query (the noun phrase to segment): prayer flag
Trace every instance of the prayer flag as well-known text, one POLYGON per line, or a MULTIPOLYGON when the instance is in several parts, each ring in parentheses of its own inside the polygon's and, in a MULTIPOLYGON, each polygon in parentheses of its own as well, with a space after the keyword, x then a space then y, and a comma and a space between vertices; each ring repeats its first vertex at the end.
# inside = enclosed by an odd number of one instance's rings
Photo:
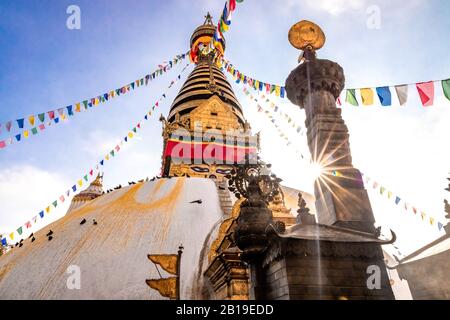
POLYGON ((374 102, 374 97, 372 88, 364 88, 360 89, 360 92, 363 105, 372 105, 374 102))
POLYGON ((24 126, 24 119, 23 118, 21 119, 17 119, 18 126, 19 128, 23 128, 24 126))
POLYGON ((42 124, 43 121, 44 123, 45 117, 45 113, 40 113, 42 114, 38 114, 38 117, 42 124))
POLYGON ((430 82, 418 83, 416 85, 423 107, 433 105, 434 97, 434 82, 432 81, 428 81, 430 82))
POLYGON ((34 115, 30 115, 28 119, 31 126, 34 126, 35 120, 35 116, 34 115))
POLYGON ((408 96, 408 85, 397 85, 399 86, 395 86, 396 91, 399 101, 400 106, 402 106, 405 104, 406 104, 408 96))
POLYGON ((380 100, 381 105, 384 106, 390 106, 391 104, 391 93, 389 87, 385 86, 386 87, 378 87, 376 88, 377 94, 380 100))
POLYGON ((442 86, 445 97, 449 100, 450 100, 450 79, 445 79, 447 80, 442 80, 442 86))
POLYGON ((357 106, 359 105, 356 98, 355 93, 355 89, 347 89, 346 94, 346 102, 347 102, 352 105, 357 106))

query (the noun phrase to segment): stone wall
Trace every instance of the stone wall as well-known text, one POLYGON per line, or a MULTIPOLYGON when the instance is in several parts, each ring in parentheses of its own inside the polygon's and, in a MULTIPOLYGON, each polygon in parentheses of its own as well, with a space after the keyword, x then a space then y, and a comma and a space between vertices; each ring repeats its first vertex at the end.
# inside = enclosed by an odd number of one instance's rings
POLYGON ((450 300, 450 280, 449 276, 450 256, 450 249, 441 253, 422 259, 410 262, 411 263, 402 264, 397 268, 400 279, 407 279, 413 300, 419 300, 437 299, 450 300))
POLYGON ((266 299, 286 299, 295 300, 318 299, 330 300, 341 299, 357 300, 376 299, 394 299, 382 255, 381 248, 376 244, 364 244, 367 255, 361 251, 361 244, 347 243, 321 243, 316 254, 308 252, 305 248, 312 248, 311 243, 316 241, 289 239, 282 244, 283 248, 279 252, 284 252, 265 266, 266 294, 266 299), (367 283, 369 275, 366 268, 371 265, 379 265, 381 273, 381 289, 368 290, 367 283))

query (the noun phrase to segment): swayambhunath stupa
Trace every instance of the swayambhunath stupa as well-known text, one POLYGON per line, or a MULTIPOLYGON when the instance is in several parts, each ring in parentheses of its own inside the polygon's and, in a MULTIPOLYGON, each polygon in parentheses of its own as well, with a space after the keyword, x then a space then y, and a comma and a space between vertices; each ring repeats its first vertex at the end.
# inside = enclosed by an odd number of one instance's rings
MULTIPOLYGON (((0 300, 399 300, 450 300, 450 231, 449 176, 442 165, 450 155, 443 156, 429 174, 442 184, 434 189, 413 174, 424 169, 404 160, 410 147, 397 140, 398 151, 382 147, 371 128, 394 131, 385 134, 421 144, 391 120, 377 121, 382 117, 405 117, 405 121, 429 121, 436 129, 444 115, 449 119, 450 79, 403 84, 392 74, 374 73, 376 87, 358 87, 359 73, 350 67, 356 56, 376 57, 384 51, 365 51, 354 41, 344 43, 349 51, 339 52, 346 26, 345 16, 362 9, 369 38, 378 39, 377 28, 390 28, 388 10, 400 10, 398 5, 371 5, 362 0, 336 6, 334 1, 286 1, 286 9, 263 10, 268 1, 219 0, 189 8, 180 0, 154 5, 142 2, 133 9, 108 9, 111 16, 110 34, 84 30, 103 22, 107 14, 92 18, 98 4, 81 2, 67 7, 66 24, 54 41, 73 41, 79 48, 70 50, 81 60, 88 56, 91 62, 74 74, 78 86, 72 91, 71 85, 52 80, 52 71, 32 68, 27 72, 41 78, 39 93, 31 107, 24 98, 4 98, 2 105, 25 104, 18 111, 1 111, 0 149, 4 173, 0 174, 4 224, 0 225, 2 247, 0 259, 0 300), (106 155, 71 184, 56 168, 40 178, 41 187, 28 191, 30 200, 35 192, 39 202, 29 201, 23 187, 13 187, 11 182, 23 179, 15 171, 26 148, 30 165, 22 170, 25 184, 33 182, 33 167, 54 157, 67 171, 67 178, 97 156, 100 148, 106 155), (119 87, 115 81, 142 68, 149 56, 161 56, 171 43, 178 53, 146 75, 119 87), (437 194, 439 213, 424 210, 428 204, 407 188, 408 198, 390 188, 398 179, 400 186, 437 194), (374 168, 377 160, 370 162, 380 180, 366 174, 370 168, 360 164, 367 158, 399 158, 400 166, 374 168), (140 117, 139 104, 151 104, 149 93, 163 92, 125 136, 120 123, 140 117), (121 34, 128 21, 135 32, 140 47, 132 47, 121 34), (62 91, 46 103, 65 105, 45 111, 39 103, 48 91, 62 91), (100 130, 103 120, 120 138, 110 144, 100 130), (104 60, 88 46, 104 36, 104 60), (47 198, 48 204, 34 214, 24 215, 29 202, 36 206, 47 198), (103 81, 116 88, 97 95, 91 88, 103 81), (12 209, 23 213, 17 228, 6 218, 12 209), (133 144, 143 141, 141 157, 126 158, 127 152, 138 154, 133 144), (246 22, 253 15, 265 15, 271 21, 246 22), (70 186, 48 203, 61 184, 70 186), (241 70, 234 63, 241 55, 247 63, 241 70), (272 57, 268 61, 256 63, 259 53, 272 57), (136 66, 126 72, 132 56, 136 57, 136 66), (84 155, 68 160, 78 147, 84 155), (21 192, 20 200, 12 201, 14 189, 21 192), (181 18, 180 27, 164 30, 181 18), (53 155, 49 155, 55 143, 61 148, 53 155), (81 92, 93 97, 79 100, 81 92), (115 72, 109 58, 118 62, 115 72), (147 36, 147 22, 154 26, 147 36), (399 85, 380 85, 398 80, 399 85), (419 112, 405 106, 416 104, 419 112), (266 72, 263 66, 276 65, 266 72), (442 112, 428 117, 423 113, 442 112)), ((15 65, 14 44, 5 43, 1 57, 15 65)), ((444 76, 431 70, 405 74, 406 81, 416 74, 427 78, 444 76)), ((12 15, 22 15, 20 6, 1 4, 12 15)), ((50 46, 56 57, 61 49, 49 39, 37 46, 50 46)), ((0 83, 16 83, 6 67, 0 83)), ((381 59, 366 67, 383 70, 381 59)), ((47 5, 49 11, 60 10, 56 3, 47 5)), ((78 62, 73 60, 67 70, 76 70, 78 62)), ((46 14, 40 8, 35 14, 43 20, 46 14)))

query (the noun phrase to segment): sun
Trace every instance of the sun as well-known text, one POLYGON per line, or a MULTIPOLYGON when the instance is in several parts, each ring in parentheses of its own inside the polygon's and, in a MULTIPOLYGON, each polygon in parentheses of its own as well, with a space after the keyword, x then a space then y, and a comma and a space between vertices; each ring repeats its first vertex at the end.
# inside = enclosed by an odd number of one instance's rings
POLYGON ((322 176, 323 172, 323 167, 318 163, 314 162, 310 164, 310 169, 311 177, 314 179, 312 180, 317 180, 318 178, 322 176))

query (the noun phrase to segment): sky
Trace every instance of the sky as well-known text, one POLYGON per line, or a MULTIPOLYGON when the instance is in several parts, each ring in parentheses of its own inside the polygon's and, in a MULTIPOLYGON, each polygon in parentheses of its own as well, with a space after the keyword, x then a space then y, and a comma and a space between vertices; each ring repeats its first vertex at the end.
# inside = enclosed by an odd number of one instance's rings
MULTIPOLYGON (((223 9, 224 0, 169 0, 165 1, 123 0, 70 1, 62 0, 17 0, 0 2, 0 123, 66 106, 120 87, 154 71, 160 63, 188 50, 191 32, 204 21, 204 15, 209 11, 216 20, 223 9), (81 11, 81 29, 69 30, 65 24, 69 16, 66 12, 68 5, 78 5, 81 11)), ((290 71, 296 67, 299 51, 291 47, 287 39, 288 30, 297 21, 305 19, 313 21, 322 26, 327 38, 324 48, 318 51, 318 56, 338 62, 344 68, 347 88, 373 87, 450 78, 450 60, 448 39, 450 4, 444 0, 383 1, 379 0, 286 0, 282 1, 246 0, 237 6, 230 29, 225 35, 227 42, 225 57, 245 74, 261 81, 283 85, 290 71), (380 13, 379 28, 367 27, 374 9, 380 13)), ((76 116, 33 137, 0 150, 0 232, 8 233, 24 224, 67 190, 103 158, 141 119, 163 92, 167 98, 133 141, 129 143, 104 168, 104 184, 106 189, 147 177, 152 177, 160 173, 162 145, 160 114, 167 115, 171 102, 182 85, 183 80, 169 90, 168 86, 183 68, 184 62, 145 87, 76 116)), ((354 166, 408 202, 440 221, 445 221, 443 200, 450 194, 444 191, 449 173, 450 102, 442 94, 438 86, 434 106, 422 108, 415 87, 411 87, 407 105, 356 107, 344 105, 341 111, 348 127, 354 166)), ((313 193, 313 175, 310 167, 300 160, 292 148, 285 145, 269 122, 244 95, 240 85, 232 84, 254 132, 261 132, 263 160, 272 163, 274 172, 289 186, 313 193)), ((413 214, 402 209, 368 188, 369 195, 377 222, 385 230, 393 229, 398 237, 397 244, 403 254, 413 251, 443 234, 413 214)), ((274 101, 299 123, 305 120, 304 112, 286 100, 273 97, 274 101)), ((66 214, 68 200, 35 226, 40 228, 66 214)), ((307 155, 306 138, 292 132, 291 136, 296 147, 307 155)), ((192 69, 192 64, 182 76, 184 80, 192 69)), ((0 139, 9 137, 2 131, 0 139)))

